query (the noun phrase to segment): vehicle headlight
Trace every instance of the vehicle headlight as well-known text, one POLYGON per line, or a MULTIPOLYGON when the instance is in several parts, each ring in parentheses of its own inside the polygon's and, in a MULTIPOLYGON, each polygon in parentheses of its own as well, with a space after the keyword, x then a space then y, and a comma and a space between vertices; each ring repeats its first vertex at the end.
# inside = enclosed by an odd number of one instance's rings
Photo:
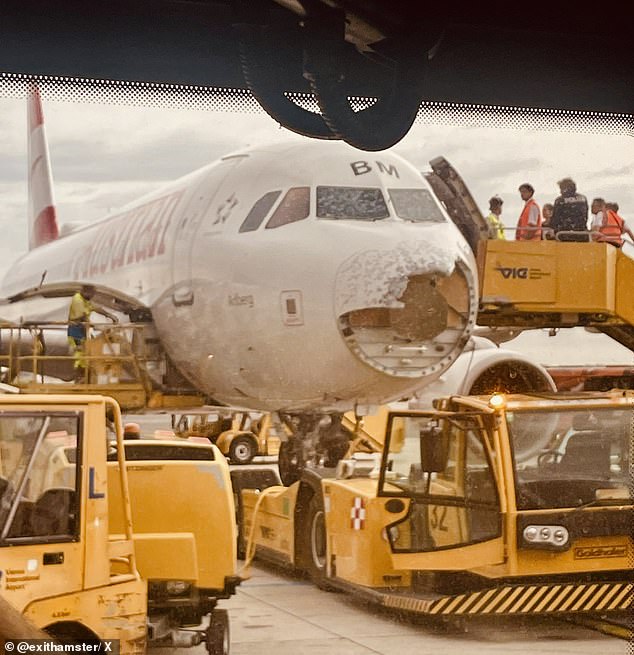
POLYGON ((190 583, 184 581, 176 580, 174 581, 168 581, 166 584, 166 591, 169 596, 179 596, 184 594, 188 592, 190 588, 190 583))
POLYGON ((523 537, 525 542, 531 545, 538 546, 553 546, 558 548, 565 547, 569 541, 569 534, 568 530, 565 526, 555 525, 527 525, 523 531, 523 537))

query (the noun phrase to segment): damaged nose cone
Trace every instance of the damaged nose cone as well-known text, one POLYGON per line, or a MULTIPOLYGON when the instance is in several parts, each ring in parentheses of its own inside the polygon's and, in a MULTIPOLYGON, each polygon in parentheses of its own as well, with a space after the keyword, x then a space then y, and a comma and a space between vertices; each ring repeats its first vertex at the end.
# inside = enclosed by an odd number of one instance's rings
POLYGON ((399 377, 420 378, 439 373, 449 367, 462 351, 475 325, 477 310, 476 282, 469 267, 460 260, 452 260, 448 256, 426 257, 426 265, 401 256, 396 265, 387 267, 382 281, 377 281, 376 271, 372 277, 375 283, 359 288, 349 274, 349 269, 338 276, 337 285, 342 293, 337 296, 339 308, 338 318, 340 331, 349 348, 365 363, 382 372, 399 377), (344 281, 350 286, 343 292, 344 281))
POLYGON ((414 276, 409 279, 405 292, 397 299, 404 304, 401 309, 390 309, 389 322, 393 328, 397 337, 411 341, 430 340, 438 336, 447 327, 448 304, 446 299, 437 288, 437 278, 429 276, 414 276))

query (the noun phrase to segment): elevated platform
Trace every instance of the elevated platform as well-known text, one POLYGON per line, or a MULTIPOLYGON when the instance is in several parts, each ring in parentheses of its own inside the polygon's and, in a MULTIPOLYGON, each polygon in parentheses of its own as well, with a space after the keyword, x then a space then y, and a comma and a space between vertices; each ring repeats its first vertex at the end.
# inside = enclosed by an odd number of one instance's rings
POLYGON ((209 404, 209 399, 190 386, 174 369, 159 343, 151 323, 92 324, 87 326, 89 337, 79 351, 70 347, 66 335, 67 324, 62 322, 18 324, 0 324, 0 359, 1 381, 23 392, 57 394, 61 393, 102 394, 115 398, 124 412, 164 411, 197 408, 209 404))
POLYGON ((519 241, 490 240, 480 242, 478 257, 480 281, 480 307, 477 324, 490 327, 547 328, 583 326, 596 328, 634 351, 634 261, 618 249, 608 244, 595 242, 519 241))

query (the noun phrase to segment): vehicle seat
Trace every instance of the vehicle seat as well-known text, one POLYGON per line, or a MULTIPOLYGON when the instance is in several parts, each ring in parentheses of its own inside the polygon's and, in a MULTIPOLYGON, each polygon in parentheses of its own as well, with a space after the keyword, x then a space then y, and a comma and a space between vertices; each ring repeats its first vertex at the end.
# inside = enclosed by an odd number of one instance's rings
POLYGON ((7 536, 11 538, 28 537, 33 536, 32 521, 34 506, 35 505, 32 501, 21 499, 17 506, 16 511, 7 536))
POLYGON ((58 536, 75 534, 75 490, 70 488, 52 488, 45 491, 34 504, 32 519, 32 536, 58 536))
POLYGON ((560 461, 560 467, 563 471, 592 478, 603 478, 608 479, 610 475, 610 441, 608 435, 597 431, 582 431, 571 436, 566 445, 566 450, 560 461))

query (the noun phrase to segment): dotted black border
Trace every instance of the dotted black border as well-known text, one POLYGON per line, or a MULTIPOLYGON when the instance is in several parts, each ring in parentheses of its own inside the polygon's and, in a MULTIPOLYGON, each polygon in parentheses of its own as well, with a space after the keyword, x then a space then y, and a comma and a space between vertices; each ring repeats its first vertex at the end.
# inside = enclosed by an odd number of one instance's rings
MULTIPOLYGON (((249 90, 205 86, 81 78, 77 77, 0 73, 0 97, 24 98, 31 82, 37 82, 43 99, 62 101, 215 111, 249 113, 264 113, 259 104, 249 90)), ((421 105, 415 122, 419 124, 453 125, 594 133, 614 135, 634 136, 634 114, 538 108, 527 108, 425 101, 421 105)), ((317 112, 316 102, 311 94, 288 94, 298 105, 317 112)), ((373 103, 373 98, 351 97, 351 106, 357 111, 373 103)))

